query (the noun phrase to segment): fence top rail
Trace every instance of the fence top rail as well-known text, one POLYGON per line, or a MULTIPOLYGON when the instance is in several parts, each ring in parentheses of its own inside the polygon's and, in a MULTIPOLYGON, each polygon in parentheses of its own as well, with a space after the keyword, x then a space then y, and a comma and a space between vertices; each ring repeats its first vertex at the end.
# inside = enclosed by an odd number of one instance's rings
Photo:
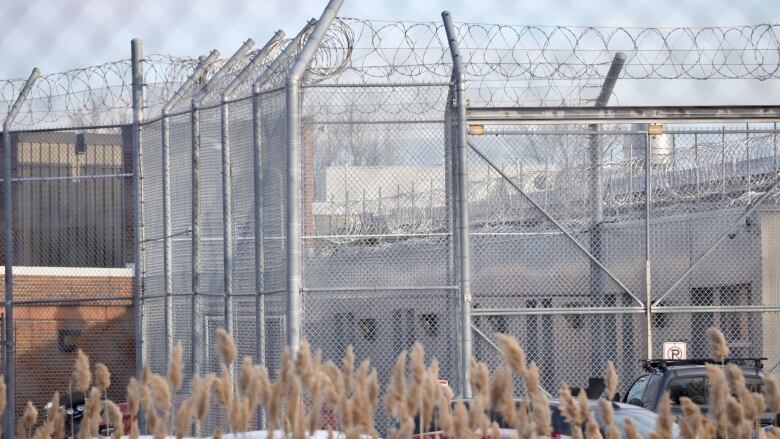
POLYGON ((780 120, 780 106, 734 105, 736 106, 623 106, 601 107, 467 107, 467 121, 494 124, 569 124, 573 123, 634 122, 711 122, 727 121, 731 122, 776 121, 780 120))

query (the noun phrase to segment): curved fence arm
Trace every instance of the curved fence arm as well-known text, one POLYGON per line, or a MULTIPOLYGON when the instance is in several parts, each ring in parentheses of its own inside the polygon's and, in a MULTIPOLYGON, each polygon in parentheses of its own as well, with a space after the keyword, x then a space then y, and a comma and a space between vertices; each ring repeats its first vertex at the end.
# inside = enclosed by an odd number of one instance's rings
POLYGON ((3 189, 4 193, 4 234, 5 244, 4 248, 5 266, 5 353, 6 357, 5 374, 7 382, 7 402, 4 420, 4 432, 7 437, 14 437, 15 391, 14 346, 13 289, 13 254, 14 250, 13 237, 13 221, 12 152, 11 135, 10 130, 23 104, 27 99, 35 82, 40 76, 39 68, 34 68, 5 119, 3 125, 4 171, 3 189))
POLYGON ((239 48, 220 68, 200 89, 193 98, 193 103, 199 103, 212 92, 214 91, 214 87, 224 78, 238 61, 254 46, 255 42, 250 38, 245 41, 239 48))
POLYGON ((344 0, 330 0, 321 17, 295 61, 286 78, 286 103, 287 119, 286 132, 287 154, 287 235, 286 239, 287 249, 287 340, 293 358, 297 353, 301 338, 302 292, 302 246, 301 193, 302 189, 301 154, 302 139, 301 126, 301 85, 305 71, 311 61, 344 0))
POLYGON ((195 83, 205 70, 219 55, 219 51, 215 49, 211 51, 209 55, 201 62, 199 64, 185 82, 174 94, 162 108, 162 116, 168 116, 171 110, 192 88, 195 83))
POLYGON ((271 63, 265 66, 265 68, 257 78, 253 85, 253 93, 255 94, 260 93, 262 87, 274 73, 277 73, 283 64, 289 60, 293 55, 296 49, 303 40, 306 34, 316 25, 317 21, 311 18, 305 27, 286 45, 281 54, 274 59, 271 63))
POLYGON ((222 95, 223 102, 231 98, 236 88, 246 81, 248 77, 267 57, 274 45, 285 38, 286 34, 281 30, 277 30, 270 40, 260 49, 252 59, 223 90, 222 95))

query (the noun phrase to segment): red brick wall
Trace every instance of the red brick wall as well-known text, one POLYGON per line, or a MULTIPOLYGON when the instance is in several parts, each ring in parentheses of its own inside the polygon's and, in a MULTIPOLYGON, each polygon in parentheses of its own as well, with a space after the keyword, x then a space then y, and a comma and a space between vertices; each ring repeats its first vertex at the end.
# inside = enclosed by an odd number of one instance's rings
MULTIPOLYGON (((127 382, 134 373, 135 357, 134 323, 132 301, 133 278, 119 270, 20 267, 15 269, 14 282, 15 303, 14 318, 16 353, 16 410, 20 415, 27 400, 31 400, 39 408, 49 400, 54 391, 67 393, 76 356, 76 349, 80 348, 90 357, 93 368, 95 362, 105 362, 112 374, 112 385, 108 396, 117 401, 123 401, 127 382), (50 301, 47 303, 23 303, 31 301, 50 301)), ((0 315, 4 316, 5 310, 0 308, 0 315)))

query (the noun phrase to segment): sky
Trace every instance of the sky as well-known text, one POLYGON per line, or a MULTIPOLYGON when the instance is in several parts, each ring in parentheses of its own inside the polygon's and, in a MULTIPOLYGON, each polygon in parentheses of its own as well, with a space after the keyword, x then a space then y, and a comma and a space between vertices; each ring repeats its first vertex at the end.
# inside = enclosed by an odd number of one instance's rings
MULTIPOLYGON (((293 36, 310 17, 318 18, 327 2, 322 0, 3 0, 4 24, 0 37, 0 79, 26 77, 35 65, 45 74, 63 71, 129 57, 131 38, 138 37, 143 39, 145 54, 167 54, 181 56, 198 56, 215 48, 225 55, 231 54, 248 38, 252 38, 260 45, 270 38, 277 28, 293 36)), ((386 20, 439 21, 441 10, 450 10, 455 21, 487 23, 598 26, 721 26, 780 22, 780 1, 774 0, 524 0, 345 0, 339 16, 386 20)))

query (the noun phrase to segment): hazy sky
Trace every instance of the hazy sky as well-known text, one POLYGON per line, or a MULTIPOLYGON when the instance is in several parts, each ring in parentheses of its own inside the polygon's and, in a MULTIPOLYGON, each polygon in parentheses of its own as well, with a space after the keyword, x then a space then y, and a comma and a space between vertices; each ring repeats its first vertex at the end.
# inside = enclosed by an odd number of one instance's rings
MULTIPOLYGON (((0 37, 0 78, 25 77, 34 65, 50 73, 129 57, 129 41, 134 37, 143 38, 146 53, 198 56, 216 48, 226 55, 232 53, 248 36, 262 44, 279 28, 293 36, 310 17, 318 17, 326 4, 323 0, 3 0, 4 25, 0 37)), ((394 20, 439 21, 441 10, 449 9, 456 21, 515 24, 610 26, 694 26, 780 23, 780 0, 546 0, 345 0, 340 16, 394 20)))

